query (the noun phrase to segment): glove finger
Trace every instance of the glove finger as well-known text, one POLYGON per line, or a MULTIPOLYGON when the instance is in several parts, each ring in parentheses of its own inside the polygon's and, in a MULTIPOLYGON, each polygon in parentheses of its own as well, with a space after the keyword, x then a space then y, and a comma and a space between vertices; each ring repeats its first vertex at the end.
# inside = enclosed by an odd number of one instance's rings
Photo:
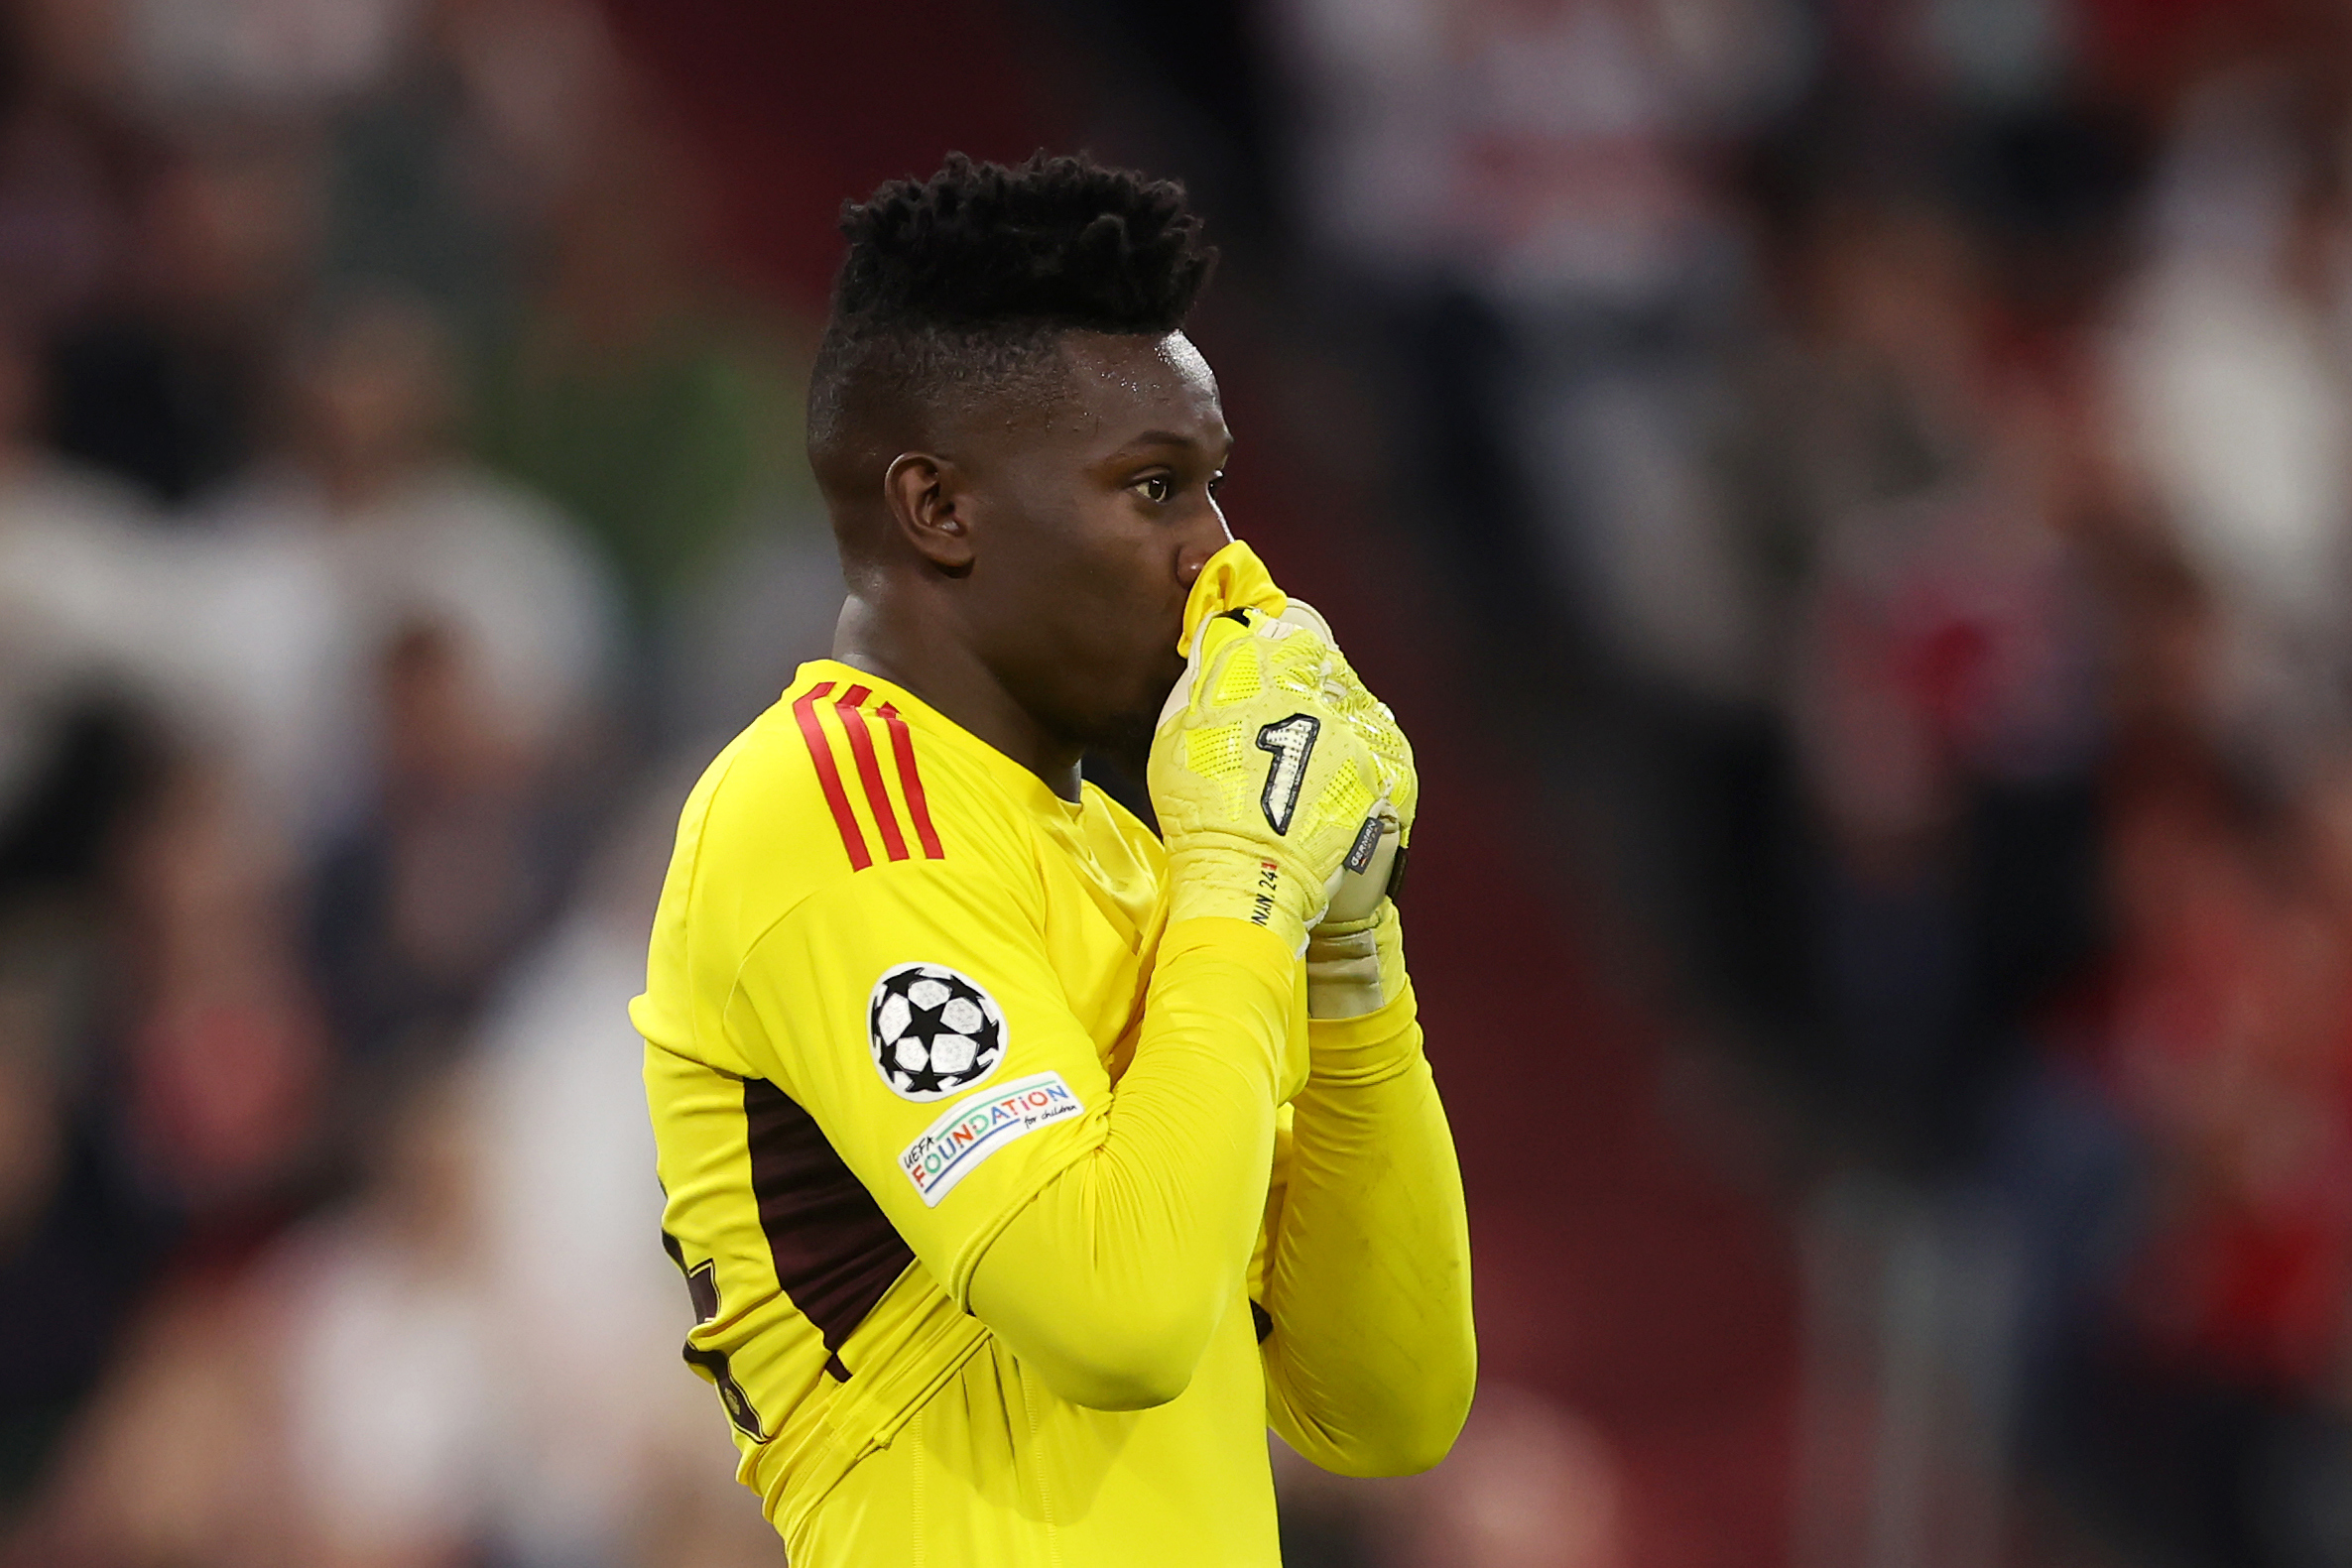
POLYGON ((1204 677, 1218 670, 1221 657, 1237 642, 1249 638, 1269 620, 1260 612, 1245 610, 1223 611, 1199 621, 1190 636, 1185 672, 1172 688, 1155 723, 1155 731, 1165 727, 1175 717, 1197 703, 1207 687, 1204 677))
POLYGON ((1326 886, 1327 901, 1322 922, 1347 924, 1370 917, 1385 895, 1402 841, 1402 826, 1392 803, 1384 796, 1366 816, 1351 850, 1326 886))
POLYGON ((1276 619, 1280 622, 1311 631, 1336 648, 1336 641, 1327 620, 1307 602, 1291 596, 1285 608, 1276 619))

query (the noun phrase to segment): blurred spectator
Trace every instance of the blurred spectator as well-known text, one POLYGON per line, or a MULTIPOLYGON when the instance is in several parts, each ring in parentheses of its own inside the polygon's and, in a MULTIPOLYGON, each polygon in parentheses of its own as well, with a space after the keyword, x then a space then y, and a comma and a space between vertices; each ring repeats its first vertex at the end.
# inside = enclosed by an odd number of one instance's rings
POLYGON ((1532 5, 1404 3, 1373 12, 1302 0, 1277 13, 1304 97, 1293 110, 1300 182, 1329 256, 1409 278, 1461 277, 1488 295, 1543 312, 1586 300, 1637 304, 1673 287, 1718 218, 1682 146, 1688 138, 1731 131, 1772 107, 1800 82, 1809 47, 1801 12, 1773 0, 1710 0, 1682 7, 1640 0, 1567 0, 1532 5))
POLYGON ((1967 463, 1830 516, 1794 672, 1795 718, 1809 800, 1823 839, 1816 959, 1833 1079, 1863 1114, 1866 1142, 1940 1157, 1968 1149, 1979 1133, 1971 1122, 2006 1070, 2018 1028, 2094 944, 2090 790, 2102 736, 2095 700, 2095 656, 2082 579, 2065 535, 2069 497, 2046 435, 2059 422, 2044 388, 2014 372, 1992 394, 1942 386, 1979 424, 1967 463))
POLYGON ((308 819, 334 831, 319 880, 319 957, 328 1000, 346 1049, 374 1055, 417 1027, 445 1027, 466 1017, 556 894, 558 810, 593 803, 592 793, 558 785, 556 770, 594 756, 619 645, 606 574, 542 504, 455 458, 445 444, 452 393, 445 344, 426 314, 383 301, 351 309, 319 339, 300 378, 302 435, 283 466, 257 475, 220 501, 211 532, 314 565, 332 608, 301 662, 314 684, 310 707, 263 717, 287 725, 287 756, 307 772, 286 792, 314 803, 308 819))
POLYGON ((11 1567, 68 1563, 150 1568, 173 1562, 195 1568, 268 1567, 308 1560, 308 1542, 288 1510, 288 1459, 273 1401, 275 1356, 255 1303, 233 1278, 213 1272, 179 1283, 151 1300, 110 1367, 52 1475, 41 1506, 22 1519, 6 1549, 11 1567))
POLYGON ((483 999, 527 934, 552 905, 558 848, 529 754, 518 752, 488 719, 479 685, 447 638, 421 628, 393 643, 383 660, 380 796, 360 825, 330 848, 320 867, 315 935, 319 968, 345 1046, 364 1059, 399 1050, 437 1053, 483 999))
POLYGON ((196 763, 172 766, 143 809, 127 825, 120 861, 124 996, 120 1106, 129 1161, 146 1185, 171 1208, 214 1217, 285 1197, 280 1188, 314 1147, 322 1123, 326 1042, 310 989, 290 948, 292 869, 217 775, 196 763))
POLYGON ((609 1559, 623 1543, 647 1562, 771 1562, 778 1547, 754 1498, 731 1483, 733 1453, 711 1389, 694 1378, 679 1379, 678 1351, 691 1313, 682 1279, 660 1248, 660 1188, 641 1178, 654 1154, 637 1071, 642 1044, 626 1023, 626 1003, 643 985, 643 907, 659 890, 686 778, 660 778, 616 819, 612 836, 583 874, 578 896, 540 944, 511 969, 512 982, 484 1024, 471 1133, 478 1145, 473 1206, 483 1245, 482 1298, 493 1322, 530 1328, 505 1335, 499 1349, 508 1419, 517 1434, 495 1527, 507 1553, 520 1562, 556 1564, 609 1559))
POLYGON ((290 1500, 314 1533, 314 1562, 357 1565, 436 1565, 463 1561, 481 1538, 514 1451, 509 1399, 493 1396, 504 1334, 526 1331, 527 1320, 497 1320, 478 1288, 485 1261, 476 1210, 480 1152, 469 1136, 466 1084, 460 1076, 427 1078, 379 1129, 379 1161, 370 1190, 357 1206, 292 1240, 255 1275, 268 1284, 271 1340, 280 1347, 286 1447, 296 1469, 290 1500))
POLYGON ((327 217, 318 274, 325 289, 399 287, 429 301, 450 324, 465 350, 465 371, 476 379, 510 353, 528 303, 523 292, 550 213, 595 167, 593 148, 615 114, 626 76, 598 10, 580 0, 439 0, 430 5, 398 6, 401 50, 369 91, 336 106, 328 116, 327 217))
POLYGON ((2185 101, 2153 197, 2146 261, 2120 302, 2111 351, 2119 435, 2138 486, 2214 593, 2226 643, 2216 651, 2221 720, 2261 728, 2264 745, 2302 745, 2317 727, 2343 725, 2341 683, 2351 655, 2341 603, 2352 576, 2352 477, 2344 455, 2352 427, 2352 344, 2344 336, 2352 298, 2341 151, 2297 145, 2317 135, 2290 77, 2255 70, 2205 81, 2185 101))
MULTIPOLYGON (((82 642, 112 638, 139 693, 170 710, 173 728, 221 759, 246 808, 300 855, 362 807, 377 717, 372 668, 394 637, 423 624, 456 641, 483 687, 484 721, 501 744, 541 759, 590 733, 610 683, 615 635, 604 573, 541 505, 462 462, 445 444, 450 389, 442 345, 428 317, 391 304, 348 310, 305 364, 297 386, 298 432, 284 456, 218 496, 199 522, 166 537, 54 529, 34 541, 85 578, 82 642)), ((40 557, 42 593, 57 598, 77 582, 40 557)))
POLYGON ((320 225, 318 142, 314 128, 296 119, 222 116, 180 123, 152 147, 133 195, 131 235, 103 293, 60 333, 50 348, 49 426, 63 453, 133 480, 166 504, 182 504, 233 475, 252 455, 281 309, 304 297, 320 225))
POLYGON ((109 696, 134 700, 150 692, 159 663, 168 661, 157 626, 168 599, 166 573, 153 544, 150 510, 130 488, 62 461, 38 442, 38 374, 23 336, 0 329, 0 809, 29 787, 57 726, 74 703, 109 696))
POLYGON ((801 394, 769 332, 739 313, 719 310, 695 252, 703 222, 690 163, 644 117, 623 115, 584 128, 588 154, 550 211, 545 281, 487 400, 481 433, 484 451, 579 516, 618 568, 641 626, 660 628, 681 592, 719 572, 755 518, 811 493, 801 457, 801 394))
POLYGON ((6 957, 0 975, 0 1513, 14 1513, 48 1465, 54 1446, 113 1356, 121 1323, 147 1285, 170 1239, 169 1229, 110 1160, 102 1126, 85 1105, 93 1066, 87 1059, 93 978, 99 956, 87 924, 18 909, 0 929, 6 957))

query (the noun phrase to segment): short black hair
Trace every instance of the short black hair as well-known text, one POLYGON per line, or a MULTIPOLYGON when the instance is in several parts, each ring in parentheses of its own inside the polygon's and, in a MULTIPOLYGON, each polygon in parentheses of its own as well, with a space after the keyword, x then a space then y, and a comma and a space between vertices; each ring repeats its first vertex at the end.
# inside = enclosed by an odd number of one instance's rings
POLYGON ((1066 330, 1159 335, 1180 329, 1216 263, 1181 183, 1100 165, 1086 155, 1050 157, 1042 151, 1014 168, 953 154, 932 178, 887 181, 863 202, 845 202, 839 227, 848 241, 810 387, 808 430, 812 453, 838 443, 848 423, 868 413, 921 411, 959 387, 977 389, 1017 374, 1066 330))

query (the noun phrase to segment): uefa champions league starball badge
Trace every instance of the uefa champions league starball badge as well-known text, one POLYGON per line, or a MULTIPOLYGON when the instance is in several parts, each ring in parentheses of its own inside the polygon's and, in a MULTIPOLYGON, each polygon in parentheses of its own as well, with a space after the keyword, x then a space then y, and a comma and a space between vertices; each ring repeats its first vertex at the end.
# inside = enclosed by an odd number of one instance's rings
POLYGON ((1002 1059, 1006 1046, 1006 1026, 1000 1008, 987 991, 961 972, 941 965, 913 963, 890 968, 875 984, 869 1002, 869 1040, 877 1070, 896 1094, 915 1102, 934 1101, 983 1080, 1002 1059))

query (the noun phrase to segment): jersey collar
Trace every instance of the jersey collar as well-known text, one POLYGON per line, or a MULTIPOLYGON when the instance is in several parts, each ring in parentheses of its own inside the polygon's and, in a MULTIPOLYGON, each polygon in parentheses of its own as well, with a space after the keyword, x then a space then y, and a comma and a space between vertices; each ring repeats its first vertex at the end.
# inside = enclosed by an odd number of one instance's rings
POLYGON ((1066 823, 1082 813, 1085 804, 1061 799, 1036 774, 947 717, 898 683, 841 661, 827 658, 807 662, 800 666, 787 698, 819 681, 834 681, 837 691, 860 685, 871 689, 870 705, 890 704, 903 720, 927 740, 938 742, 977 765, 1032 813, 1066 823))

